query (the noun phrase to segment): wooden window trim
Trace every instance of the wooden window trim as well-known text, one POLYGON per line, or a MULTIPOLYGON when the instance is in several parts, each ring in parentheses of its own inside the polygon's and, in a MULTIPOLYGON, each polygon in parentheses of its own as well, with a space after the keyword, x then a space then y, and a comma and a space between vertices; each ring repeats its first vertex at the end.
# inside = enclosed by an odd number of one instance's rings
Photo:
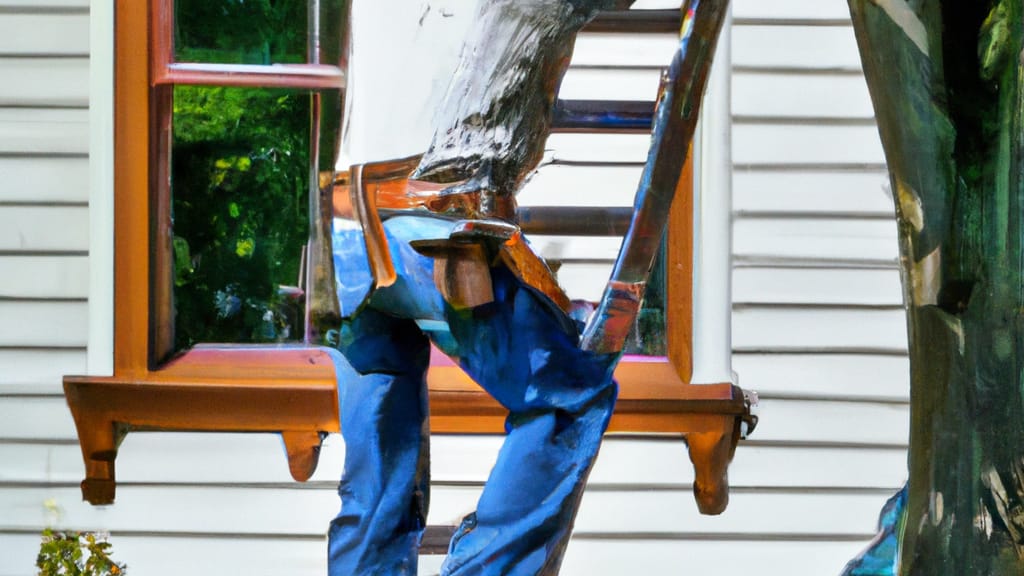
POLYGON ((333 89, 345 89, 345 75, 338 67, 327 65, 274 65, 268 66, 254 65, 182 63, 172 63, 154 77, 155 85, 166 85, 181 84, 215 86, 308 89, 312 90, 333 89))
MULTIPOLYGON (((198 346, 161 365, 154 361, 169 351, 168 329, 157 319, 169 317, 171 263, 169 246, 158 240, 170 228, 168 163, 157 160, 170 146, 169 100, 174 75, 170 60, 170 45, 164 42, 150 50, 150 14, 173 14, 170 0, 117 0, 115 8, 114 233, 114 376, 66 376, 64 389, 76 423, 86 467, 83 494, 93 504, 113 502, 115 485, 114 462, 119 441, 129 429, 257 430, 283 433, 292 474, 298 481, 308 478, 314 471, 321 433, 338 430, 337 382, 331 357, 321 348, 297 346, 198 346)), ((272 77, 265 68, 256 74, 235 75, 239 85, 288 86, 299 88, 343 87, 343 74, 322 72, 335 66, 287 67, 284 74, 272 77)), ((232 83, 222 66, 201 66, 189 72, 197 83, 232 83)))
MULTIPOLYGON (((170 145, 169 100, 173 83, 219 84, 241 86, 286 86, 312 89, 345 87, 341 67, 323 65, 244 67, 172 63, 170 39, 162 35, 150 45, 153 16, 172 17, 172 0, 116 0, 115 13, 114 199, 114 375, 109 377, 66 376, 65 392, 76 423, 87 473, 82 485, 84 498, 97 505, 114 500, 116 448, 126 431, 140 429, 242 431, 277 431, 284 437, 293 478, 306 480, 315 468, 322 433, 339 431, 337 381, 329 353, 323 348, 302 346, 198 346, 164 363, 155 362, 170 350, 168 332, 158 319, 169 318, 172 263, 166 235, 170 223, 167 163, 158 160, 170 145)), ((692 368, 690 344, 693 243, 692 232, 692 167, 688 164, 672 212, 669 239, 668 337, 670 358, 625 357, 615 371, 622 392, 608 431, 687 434, 694 463, 721 472, 730 460, 741 416, 748 411, 741 391, 730 383, 689 385, 692 368)), ((503 433, 505 411, 451 362, 437 357, 428 374, 432 431, 439 433, 503 433)))

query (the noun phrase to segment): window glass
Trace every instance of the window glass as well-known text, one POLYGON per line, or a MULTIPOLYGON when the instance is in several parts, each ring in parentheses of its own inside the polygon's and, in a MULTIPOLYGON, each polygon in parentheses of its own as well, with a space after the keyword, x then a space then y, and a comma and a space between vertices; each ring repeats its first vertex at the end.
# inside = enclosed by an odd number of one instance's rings
POLYGON ((309 43, 308 31, 310 11, 309 3, 297 0, 175 0, 175 61, 235 64, 296 64, 306 62, 309 43))
POLYGON ((182 349, 199 342, 255 343, 300 340, 304 337, 305 298, 300 286, 304 248, 309 236, 310 141, 311 95, 305 91, 271 89, 177 86, 174 90, 174 107, 171 179, 174 276, 175 348, 182 349))
MULTIPOLYGON (((553 242, 544 245, 548 250, 547 264, 555 272, 556 278, 568 297, 575 303, 572 314, 577 320, 584 321, 598 305, 613 267, 613 261, 595 259, 593 253, 587 253, 583 247, 599 243, 612 243, 617 251, 622 237, 579 237, 561 236, 558 248, 552 250, 553 242)), ((623 353, 652 356, 666 356, 668 351, 667 332, 667 306, 666 245, 664 239, 656 257, 640 309, 624 345, 623 353)), ((531 240, 544 239, 543 235, 528 235, 531 240)))
POLYGON ((666 245, 664 239, 655 261, 642 304, 631 334, 623 351, 628 354, 638 354, 654 356, 667 356, 667 347, 666 334, 667 330, 665 309, 667 285, 665 261, 666 245))
POLYGON ((341 144, 341 133, 344 109, 345 94, 340 90, 320 90, 319 129, 320 138, 318 145, 319 153, 317 165, 318 170, 322 172, 329 172, 332 176, 335 171, 335 166, 341 144))
POLYGON ((340 90, 324 90, 314 98, 314 120, 319 123, 318 155, 316 159, 316 173, 311 173, 312 182, 317 184, 317 195, 310 204, 309 213, 311 229, 311 241, 307 253, 308 282, 306 342, 323 344, 328 333, 336 330, 341 320, 339 307, 337 301, 335 271, 333 261, 334 255, 331 237, 335 198, 335 166, 340 145, 344 95, 340 90))
POLYGON ((348 18, 347 4, 346 0, 315 0, 316 4, 314 8, 319 11, 319 21, 314 23, 318 33, 316 40, 318 48, 320 63, 336 65, 340 62, 345 46, 346 39, 344 33, 348 26, 347 18, 348 18))

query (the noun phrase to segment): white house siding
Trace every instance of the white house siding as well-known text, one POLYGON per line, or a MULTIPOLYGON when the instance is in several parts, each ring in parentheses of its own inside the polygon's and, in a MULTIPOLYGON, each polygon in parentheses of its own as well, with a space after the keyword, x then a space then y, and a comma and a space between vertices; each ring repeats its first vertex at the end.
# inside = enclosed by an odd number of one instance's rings
MULTIPOLYGON (((736 454, 737 470, 751 451, 771 448, 780 454, 772 468, 789 471, 783 480, 761 468, 749 477, 766 494, 816 498, 815 515, 835 518, 835 524, 786 539, 800 549, 794 557, 757 562, 761 574, 811 574, 805 565, 815 560, 814 546, 830 546, 836 556, 822 573, 837 573, 846 557, 862 546, 858 539, 875 529, 871 513, 905 480, 908 403, 906 333, 898 271, 896 233, 883 156, 845 0, 736 1, 733 35, 734 286, 733 361, 742 386, 761 392, 763 426, 736 454), (784 437, 774 427, 785 424, 802 432, 784 437), (793 460, 811 449, 817 456, 793 460), (818 478, 830 468, 834 478, 818 478)), ((763 510, 778 528, 790 512, 763 510)))
MULTIPOLYGON (((690 494, 691 471, 682 442, 672 439, 611 438, 606 442, 583 503, 563 575, 749 574, 788 576, 835 574, 872 534, 879 507, 905 478, 907 370, 895 238, 881 152, 843 0, 736 0, 733 39, 734 178, 734 364, 741 385, 761 393, 761 426, 738 448, 731 472, 732 500, 722 517, 699 517, 690 494)), ((325 573, 324 527, 339 507, 335 491, 344 449, 338 436, 329 437, 316 476, 304 485, 290 481, 279 441, 274 435, 137 433, 127 436, 118 459, 118 498, 111 508, 82 504, 78 485, 83 473, 74 427, 61 395, 60 375, 85 371, 88 252, 87 0, 0 0, 0 306, 0 576, 30 575, 43 526, 110 531, 116 554, 139 576, 190 574, 312 575, 325 573)), ((655 66, 673 41, 667 36, 615 44, 615 38, 584 37, 563 94, 650 99, 658 77, 652 68, 617 69, 648 57, 655 66), (619 63, 608 59, 629 50, 637 52, 619 63)), ((449 525, 472 508, 501 438, 444 436, 433 439, 434 487, 430 524, 449 525)), ((626 190, 626 195, 594 203, 628 203, 637 168, 615 164, 584 173, 561 167, 542 170, 523 200, 540 204, 557 189, 626 190)), ((614 160, 643 153, 643 139, 629 139, 600 151, 614 160)), ((554 146, 557 153, 578 154, 570 138, 554 146)), ((434 573, 440 558, 426 557, 422 572, 434 573)), ((666 0, 640 0, 641 7, 664 7, 666 0)), ((600 278, 601 263, 579 271, 600 278)), ((586 247, 601 256, 609 249, 599 242, 586 247)), ((593 289, 573 274, 581 292, 593 289)))
POLYGON ((0 501, 0 574, 32 574, 38 534, 42 527, 41 502, 27 495, 33 490, 52 490, 55 486, 48 461, 74 463, 74 459, 58 456, 74 445, 59 429, 66 418, 60 384, 61 374, 86 370, 88 271, 88 137, 88 49, 89 13, 87 0, 0 0, 0 501))

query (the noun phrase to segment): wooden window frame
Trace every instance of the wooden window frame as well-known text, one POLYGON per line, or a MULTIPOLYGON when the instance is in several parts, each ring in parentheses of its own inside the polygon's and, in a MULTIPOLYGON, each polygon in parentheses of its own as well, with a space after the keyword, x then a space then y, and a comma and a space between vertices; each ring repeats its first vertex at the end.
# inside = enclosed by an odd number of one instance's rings
POLYGON ((114 461, 118 444, 128 430, 155 429, 282 432, 293 477, 306 480, 314 470, 322 432, 337 431, 337 382, 331 357, 324 349, 310 346, 200 345, 163 363, 156 362, 170 352, 170 275, 173 271, 168 233, 170 224, 169 180, 167 156, 170 145, 170 99, 174 84, 344 89, 343 67, 322 65, 258 66, 179 64, 172 62, 173 0, 117 0, 115 7, 114 126, 114 327, 113 376, 66 376, 65 391, 74 416, 86 466, 83 494, 91 503, 113 502, 115 482, 114 461))
MULTIPOLYGON (((114 502, 116 446, 130 429, 282 432, 293 477, 302 482, 314 471, 323 434, 339 431, 337 380, 330 351, 313 345, 202 345, 159 363, 172 349, 168 324, 171 313, 170 191, 167 156, 171 133, 170 100, 174 84, 344 89, 344 63, 270 66, 187 64, 172 62, 173 0, 115 0, 114 129, 114 339, 112 376, 66 376, 65 393, 76 423, 87 473, 82 485, 84 498, 97 505, 114 502)), ((749 412, 741 391, 729 382, 691 385, 693 221, 692 166, 688 161, 671 215, 668 240, 667 337, 670 352, 667 358, 625 356, 614 374, 620 384, 619 400, 608 432, 670 433, 687 435, 694 465, 722 473, 734 450, 740 419, 749 412)), ((506 411, 448 359, 435 354, 428 375, 432 431, 436 433, 503 433, 506 411)))

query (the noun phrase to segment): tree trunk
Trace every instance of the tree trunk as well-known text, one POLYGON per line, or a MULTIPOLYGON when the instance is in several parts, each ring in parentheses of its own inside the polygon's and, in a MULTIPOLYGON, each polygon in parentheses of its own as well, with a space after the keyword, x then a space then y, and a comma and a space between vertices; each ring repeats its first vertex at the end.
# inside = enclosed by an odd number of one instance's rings
POLYGON ((911 388, 910 478, 905 527, 900 539, 900 575, 1024 575, 1024 380, 1022 252, 1022 133, 1021 49, 1024 30, 1021 0, 848 0, 890 172, 897 213, 910 342, 911 388))

